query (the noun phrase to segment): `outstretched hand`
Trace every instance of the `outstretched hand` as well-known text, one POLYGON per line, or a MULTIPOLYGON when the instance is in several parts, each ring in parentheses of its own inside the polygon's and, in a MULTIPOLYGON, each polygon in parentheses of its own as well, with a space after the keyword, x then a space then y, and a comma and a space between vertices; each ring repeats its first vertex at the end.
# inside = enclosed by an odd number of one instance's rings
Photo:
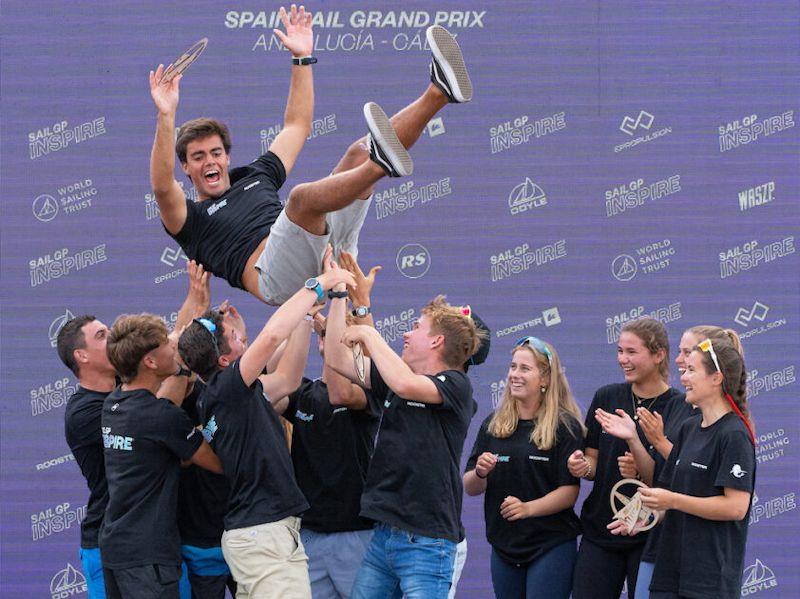
POLYGON ((280 17, 285 29, 285 33, 279 29, 274 29, 273 31, 287 49, 296 57, 310 56, 313 50, 312 12, 306 12, 302 4, 298 10, 295 4, 291 4, 291 16, 287 15, 285 8, 281 7, 279 13, 280 17))
POLYGON ((370 299, 370 294, 375 282, 376 275, 383 268, 380 266, 375 266, 371 268, 368 275, 364 274, 354 256, 350 253, 345 251, 340 251, 339 262, 341 267, 353 274, 357 285, 355 289, 348 287, 349 297, 354 306, 367 305, 370 299))
POLYGON ((187 262, 187 268, 189 279, 189 286, 188 295, 197 306, 201 306, 205 310, 210 304, 210 272, 204 270, 203 264, 199 264, 193 260, 187 262))
POLYGON ((162 80, 165 70, 163 64, 159 64, 155 72, 151 70, 149 74, 150 92, 153 100, 159 112, 165 114, 175 115, 179 101, 179 85, 182 75, 178 74, 169 81, 162 84, 162 80))
POLYGON ((636 435, 636 424, 624 410, 618 409, 612 414, 598 408, 595 412, 595 418, 602 427, 605 432, 623 440, 632 440, 636 435))

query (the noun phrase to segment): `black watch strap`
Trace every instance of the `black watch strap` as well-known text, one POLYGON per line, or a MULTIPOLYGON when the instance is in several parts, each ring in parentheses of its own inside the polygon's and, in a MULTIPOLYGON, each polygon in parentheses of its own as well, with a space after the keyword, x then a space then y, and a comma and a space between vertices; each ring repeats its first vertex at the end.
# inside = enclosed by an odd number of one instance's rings
POLYGON ((339 291, 329 290, 327 293, 329 299, 345 299, 349 296, 347 291, 339 291))
POLYGON ((292 64, 298 66, 305 66, 314 64, 318 62, 317 58, 313 56, 306 56, 302 57, 292 57, 292 64))
POLYGON ((179 365, 178 371, 175 374, 175 376, 182 376, 191 377, 192 375, 192 371, 179 365))

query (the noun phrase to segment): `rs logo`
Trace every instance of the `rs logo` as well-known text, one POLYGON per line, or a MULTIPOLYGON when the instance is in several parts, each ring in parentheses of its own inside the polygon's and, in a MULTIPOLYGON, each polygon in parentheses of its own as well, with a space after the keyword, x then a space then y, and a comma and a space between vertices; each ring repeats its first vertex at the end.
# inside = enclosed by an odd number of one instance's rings
POLYGON ((413 243, 404 245, 397 253, 396 262, 397 268, 404 276, 414 279, 422 277, 428 272, 431 262, 431 258, 430 254, 426 248, 420 244, 413 243))

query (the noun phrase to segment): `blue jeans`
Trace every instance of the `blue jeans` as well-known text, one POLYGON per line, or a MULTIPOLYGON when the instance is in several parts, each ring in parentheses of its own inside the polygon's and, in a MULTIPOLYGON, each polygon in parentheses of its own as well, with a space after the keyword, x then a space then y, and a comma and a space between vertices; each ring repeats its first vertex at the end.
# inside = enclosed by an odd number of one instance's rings
POLYGON ((404 595, 409 599, 447 599, 452 581, 456 551, 456 543, 446 539, 422 536, 386 524, 378 523, 356 578, 351 595, 353 599, 398 599, 404 595))
POLYGON ((577 554, 577 544, 575 539, 556 546, 531 563, 517 566, 505 561, 493 549, 491 556, 491 571, 493 588, 497 599, 568 599, 571 593, 573 572, 577 554))
POLYGON ((308 558, 308 567, 313 599, 335 599, 350 597, 354 581, 373 533, 373 529, 328 533, 317 532, 306 528, 301 528, 300 536, 308 558))
POLYGON ((636 585, 634 594, 636 598, 646 599, 650 596, 649 587, 654 570, 654 563, 651 562, 641 561, 639 567, 636 585))
POLYGON ((89 599, 106 599, 104 580, 101 559, 100 548, 87 549, 81 548, 79 554, 85 577, 89 599))

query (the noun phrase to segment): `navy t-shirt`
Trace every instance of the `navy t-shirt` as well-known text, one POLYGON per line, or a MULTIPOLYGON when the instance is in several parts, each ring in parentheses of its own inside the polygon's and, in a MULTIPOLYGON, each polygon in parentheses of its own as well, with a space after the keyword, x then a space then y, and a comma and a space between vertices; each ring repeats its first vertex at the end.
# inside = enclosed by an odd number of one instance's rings
POLYGON ((170 234, 179 244, 189 258, 195 260, 218 277, 225 278, 232 287, 242 288, 242 274, 247 261, 258 246, 268 235, 282 208, 278 193, 286 178, 285 169, 280 159, 269 151, 246 166, 230 170, 231 186, 221 197, 194 202, 186 198, 187 218, 181 230, 175 235, 170 234))
POLYGON ((181 461, 189 460, 202 444, 202 436, 184 412, 168 400, 158 398, 145 389, 124 391, 118 386, 104 401, 101 425, 109 499, 99 538, 104 567, 121 569, 150 564, 179 566, 181 562, 180 543, 176 513, 181 461))
POLYGON ((437 386, 443 404, 427 404, 402 398, 387 386, 373 361, 371 368, 371 388, 376 400, 383 404, 383 413, 374 452, 361 502, 361 516, 424 536, 448 539, 457 543, 462 539, 461 512, 463 488, 459 467, 464 443, 471 419, 477 409, 469 379, 462 371, 448 370, 427 377, 437 386))
POLYGON ((200 415, 204 425, 203 434, 220 459, 231 489, 228 501, 228 510, 224 520, 225 530, 232 530, 277 521, 289 516, 298 516, 310 507, 297 485, 283 429, 279 417, 263 393, 261 382, 257 379, 249 388, 243 380, 239 370, 240 360, 211 376, 200 398, 200 415))
POLYGON ((98 535, 108 501, 108 493, 103 452, 103 440, 101 434, 101 419, 103 403, 109 393, 95 391, 79 386, 76 392, 70 397, 65 410, 65 434, 68 445, 86 481, 90 491, 86 514, 81 523, 81 548, 88 549, 98 547, 98 535))
POLYGON ((372 527, 373 522, 359 516, 361 496, 373 447, 381 408, 375 404, 370 391, 365 391, 367 398, 367 409, 361 410, 331 405, 326 384, 320 380, 304 379, 300 387, 291 395, 284 416, 293 426, 291 454, 298 485, 312 507, 303 515, 302 526, 318 532, 328 533, 367 529, 372 527))
POLYGON ((530 563, 557 545, 575 539, 580 533, 580 523, 572 507, 551 515, 508 521, 500 513, 500 507, 506 497, 513 496, 525 502, 540 498, 566 484, 578 486, 580 481, 569 473, 567 461, 571 453, 583 447, 583 432, 579 422, 571 416, 566 416, 569 424, 559 424, 556 443, 548 450, 541 450, 530 441, 535 425, 535 420, 519 420, 516 430, 508 438, 497 438, 489 433, 488 426, 493 415, 489 415, 481 425, 465 470, 473 470, 481 453, 490 452, 497 456, 496 467, 488 474, 484 503, 484 511, 487 539, 501 558, 515 565, 530 563))

